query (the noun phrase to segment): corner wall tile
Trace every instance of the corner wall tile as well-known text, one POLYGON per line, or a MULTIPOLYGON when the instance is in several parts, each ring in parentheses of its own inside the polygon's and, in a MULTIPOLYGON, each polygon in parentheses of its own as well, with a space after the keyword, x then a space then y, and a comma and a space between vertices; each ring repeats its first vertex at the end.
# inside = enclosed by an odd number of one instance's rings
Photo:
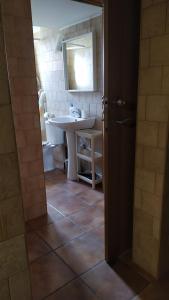
POLYGON ((9 282, 11 298, 13 300, 18 300, 20 299, 25 300, 29 300, 32 298, 31 296, 30 279, 28 270, 24 270, 26 271, 18 273, 14 276, 10 277, 9 282))
POLYGON ((0 280, 9 278, 18 272, 25 270, 27 266, 27 261, 25 245, 25 240, 23 235, 16 237, 7 241, 0 243, 0 263, 1 267, 0 274, 0 280))
POLYGON ((1 281, 0 282, 0 299, 3 300, 11 300, 10 295, 8 280, 3 280, 1 281))
POLYGON ((5 153, 15 152, 15 146, 14 129, 12 119, 12 114, 11 107, 9 106, 2 106, 4 107, 0 107, 0 154, 5 153))

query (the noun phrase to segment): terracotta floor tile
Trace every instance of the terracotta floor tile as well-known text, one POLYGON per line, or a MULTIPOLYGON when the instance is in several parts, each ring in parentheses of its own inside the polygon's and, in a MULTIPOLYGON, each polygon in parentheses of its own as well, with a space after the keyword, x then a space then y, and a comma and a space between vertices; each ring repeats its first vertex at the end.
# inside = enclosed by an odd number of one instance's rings
POLYGON ((31 267, 31 279, 32 285, 33 299, 36 300, 40 300, 52 293, 57 289, 61 287, 65 284, 72 280, 75 276, 73 272, 53 253, 52 253, 45 255, 40 258, 31 264, 30 269, 31 267))
POLYGON ((104 201, 105 200, 100 200, 102 201, 98 201, 95 205, 96 207, 102 209, 103 213, 104 211, 104 206, 105 208, 104 201))
POLYGON ((68 219, 66 218, 64 218, 46 226, 43 226, 38 232, 39 235, 54 249, 55 249, 60 246, 63 246, 63 244, 77 237, 83 233, 82 229, 78 226, 73 223, 68 219))
POLYGON ((43 216, 32 220, 28 222, 27 222, 26 226, 27 232, 39 230, 38 229, 45 225, 50 224, 59 219, 63 218, 63 215, 58 212, 55 208, 50 205, 48 205, 47 208, 48 212, 46 216, 43 216))
POLYGON ((126 281, 117 273, 106 264, 106 262, 102 262, 90 271, 86 273, 82 276, 82 278, 87 284, 90 287, 95 291, 97 296, 102 300, 129 300, 133 298, 136 294, 136 293, 131 286, 130 287, 126 281))
POLYGON ((85 194, 81 193, 80 196, 82 196, 85 201, 86 201, 88 205, 94 205, 99 201, 104 201, 104 196, 103 192, 96 191, 96 190, 95 190, 90 189, 86 190, 85 194))
POLYGON ((51 188, 46 190, 47 200, 49 202, 54 201, 60 198, 63 199, 68 199, 70 197, 74 196, 74 193, 69 191, 65 188, 63 188, 64 183, 63 185, 62 183, 62 187, 59 185, 55 187, 51 187, 51 188))
POLYGON ((76 195, 70 194, 64 191, 56 196, 55 199, 50 199, 48 200, 50 204, 56 208, 59 211, 66 216, 70 215, 78 211, 83 208, 87 207, 87 204, 81 199, 76 195))
POLYGON ((87 192, 88 192, 89 188, 89 186, 85 184, 83 184, 79 182, 77 182, 67 181, 65 185, 64 183, 64 187, 70 192, 73 192, 75 194, 83 193, 83 194, 87 192))
POLYGON ((45 177, 46 187, 51 186, 55 186, 60 183, 64 183, 67 182, 66 174, 62 171, 52 171, 54 172, 49 172, 45 173, 45 177))
POLYGON ((166 278, 162 279, 157 282, 158 281, 155 281, 149 285, 149 286, 145 288, 143 292, 141 292, 139 296, 137 296, 131 300, 168 300, 169 298, 169 274, 166 278))
POLYGON ((93 293, 91 291, 82 281, 78 279, 70 283, 52 295, 48 297, 47 296, 47 300, 95 300, 97 299, 93 293))
POLYGON ((94 228, 93 228, 91 232, 94 234, 96 234, 100 239, 100 241, 101 239, 104 244, 105 236, 105 230, 104 225, 101 225, 101 226, 94 228))
POLYGON ((87 207, 74 214, 73 214, 70 216, 69 217, 73 222, 79 225, 85 229, 88 230, 94 227, 105 224, 104 223, 104 212, 102 208, 95 206, 91 206, 93 207, 87 207))
POLYGON ((91 231, 91 232, 86 233, 78 238, 75 239, 65 246, 57 249, 56 252, 77 274, 80 274, 87 271, 99 262, 104 259, 104 243, 102 237, 100 236, 100 232, 95 231, 91 231))
POLYGON ((31 233, 27 233, 26 237, 27 243, 28 255, 30 263, 31 262, 41 256, 51 251, 52 250, 37 234, 33 232, 29 232, 31 233))

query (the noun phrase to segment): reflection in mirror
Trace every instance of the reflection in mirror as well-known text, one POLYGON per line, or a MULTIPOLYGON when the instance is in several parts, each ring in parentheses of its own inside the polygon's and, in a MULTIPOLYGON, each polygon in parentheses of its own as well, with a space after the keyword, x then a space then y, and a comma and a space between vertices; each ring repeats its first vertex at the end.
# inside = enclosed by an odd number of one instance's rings
POLYGON ((95 48, 94 37, 93 33, 88 33, 75 38, 63 42, 64 63, 65 77, 66 89, 70 91, 95 91, 95 71, 94 73, 95 65, 95 48))

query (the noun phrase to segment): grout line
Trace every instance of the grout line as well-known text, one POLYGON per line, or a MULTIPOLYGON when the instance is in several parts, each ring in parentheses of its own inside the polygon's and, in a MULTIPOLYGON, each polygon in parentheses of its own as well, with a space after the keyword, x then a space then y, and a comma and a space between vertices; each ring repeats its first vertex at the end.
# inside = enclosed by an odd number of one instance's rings
MULTIPOLYGON (((65 215, 47 201, 47 204, 58 213, 65 219, 69 221, 76 226, 82 231, 79 235, 69 240, 70 241, 63 242, 63 244, 54 249, 48 243, 38 232, 43 226, 48 226, 55 223, 55 221, 52 221, 51 223, 41 226, 39 226, 39 228, 35 230, 31 230, 30 232, 32 232, 38 236, 51 250, 38 257, 34 260, 29 263, 31 264, 37 261, 38 259, 48 255, 52 253, 72 272, 75 277, 71 280, 66 283, 62 286, 58 288, 53 292, 43 298, 43 299, 47 299, 50 295, 52 295, 69 284, 78 279, 96 296, 96 294, 94 290, 89 286, 86 283, 81 277, 82 276, 86 273, 90 271, 98 265, 104 261, 104 259, 100 261, 90 268, 84 272, 80 273, 82 274, 77 274, 72 268, 56 251, 60 248, 64 247, 70 244, 72 241, 77 239, 88 233, 92 232, 94 230, 102 226, 102 224, 98 225, 99 226, 94 226, 88 229, 84 229, 83 226, 80 225, 76 223, 69 217, 74 214, 65 215)), ((87 207, 95 206, 95 203, 94 205, 90 205, 86 202, 84 201, 87 207)), ((86 207, 80 209, 76 212, 78 212, 86 207)), ((77 195, 81 193, 81 192, 77 193, 75 194, 77 195)), ((63 220, 62 217, 60 220, 63 220)), ((56 222, 59 221, 59 218, 56 222)), ((99 199, 97 202, 98 203, 99 199)))
POLYGON ((48 199, 47 201, 47 205, 48 205, 54 209, 55 211, 56 209, 56 212, 60 214, 64 217, 66 216, 62 213, 62 212, 57 209, 51 204, 48 202, 48 199))
POLYGON ((36 261, 44 256, 48 255, 53 252, 55 251, 51 250, 39 256, 31 261, 29 261, 29 263, 30 265, 36 262, 36 261))
POLYGON ((70 284, 74 281, 78 279, 78 277, 76 277, 71 280, 67 282, 62 286, 58 288, 54 291, 41 299, 42 300, 48 299, 48 297, 53 295, 60 290, 65 288, 66 286, 70 284))
POLYGON ((91 271, 99 265, 105 261, 106 260, 102 260, 100 261, 92 267, 86 271, 81 274, 80 275, 79 277, 82 281, 89 289, 91 291, 93 291, 91 292, 95 294, 94 295, 98 297, 96 294, 96 291, 89 285, 87 283, 82 277, 85 273, 86 274, 91 271))
POLYGON ((7 282, 8 287, 9 295, 10 300, 12 300, 11 292, 9 279, 11 278, 9 278, 8 277, 7 282))
POLYGON ((105 259, 102 259, 100 260, 95 264, 87 270, 79 274, 79 278, 80 277, 89 272, 93 269, 97 267, 97 266, 105 261, 105 259))
POLYGON ((68 265, 66 261, 63 261, 65 260, 54 251, 55 256, 61 260, 62 262, 62 264, 63 262, 65 266, 66 265, 71 271, 75 276, 75 278, 78 277, 80 276, 72 269, 72 268, 69 264, 68 265))
MULTIPOLYGON (((89 269, 85 272, 81 274, 77 274, 73 269, 72 271, 72 268, 66 263, 65 262, 60 256, 59 257, 62 261, 76 276, 76 277, 66 283, 62 286, 58 288, 53 292, 41 299, 43 300, 47 299, 49 296, 53 295, 60 290, 66 287, 66 286, 79 279, 85 286, 87 286, 90 291, 96 296, 96 292, 89 286, 86 283, 86 282, 80 277, 84 274, 90 271, 98 265, 102 263, 105 260, 100 261, 95 265, 89 269)), ((55 252, 56 256, 58 256, 57 254, 56 254, 55 252)))

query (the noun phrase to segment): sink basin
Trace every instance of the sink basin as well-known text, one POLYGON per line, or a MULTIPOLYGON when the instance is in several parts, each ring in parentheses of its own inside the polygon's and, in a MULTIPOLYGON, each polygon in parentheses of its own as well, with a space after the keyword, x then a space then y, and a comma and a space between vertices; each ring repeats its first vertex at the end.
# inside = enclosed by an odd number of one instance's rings
POLYGON ((59 116, 54 118, 48 119, 48 121, 49 123, 64 130, 78 130, 82 129, 91 128, 94 126, 95 118, 91 118, 85 119, 81 118, 77 118, 70 116, 59 116))
POLYGON ((77 180, 77 169, 76 150, 76 146, 75 131, 77 130, 91 128, 94 126, 95 120, 93 117, 85 119, 81 118, 77 118, 67 115, 69 116, 60 116, 53 118, 49 119, 46 122, 66 131, 66 135, 68 148, 68 167, 67 178, 71 180, 77 180))

